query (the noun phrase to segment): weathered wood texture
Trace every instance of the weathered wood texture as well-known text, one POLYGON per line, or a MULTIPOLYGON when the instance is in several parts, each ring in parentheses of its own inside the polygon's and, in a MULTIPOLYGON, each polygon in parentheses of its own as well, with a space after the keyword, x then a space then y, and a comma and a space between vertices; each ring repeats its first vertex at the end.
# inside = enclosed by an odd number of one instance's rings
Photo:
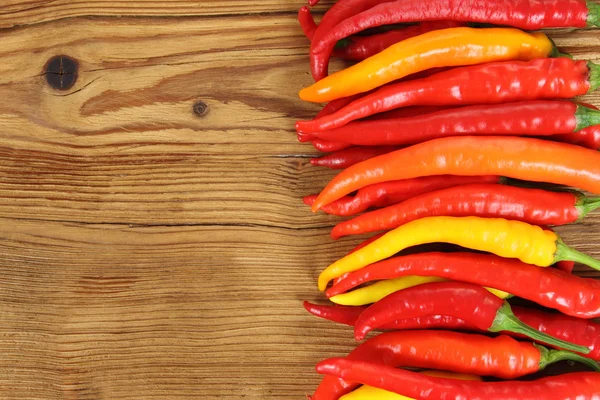
MULTIPOLYGON (((315 151, 294 141, 293 121, 313 115, 317 107, 299 102, 296 91, 310 82, 306 43, 294 19, 301 1, 18 1, 3 2, 0 12, 0 90, 0 176, 0 399, 176 399, 188 397, 207 399, 298 399, 313 389, 319 380, 312 367, 321 358, 347 353, 354 345, 349 330, 309 317, 302 308, 301 299, 319 300, 315 282, 319 270, 348 250, 358 239, 331 242, 327 234, 336 219, 311 213, 299 202, 302 196, 319 190, 333 173, 308 166, 308 156, 315 151), (48 86, 42 70, 49 58, 65 54, 79 61, 79 77, 74 87, 63 93, 48 86), (192 107, 201 100, 210 108, 205 116, 195 115, 192 107)), ((599 257, 600 213, 581 224, 560 230, 568 243, 599 257)), ((554 34, 558 42, 580 58, 600 59, 599 31, 554 34)), ((587 99, 600 106, 599 95, 587 99)))

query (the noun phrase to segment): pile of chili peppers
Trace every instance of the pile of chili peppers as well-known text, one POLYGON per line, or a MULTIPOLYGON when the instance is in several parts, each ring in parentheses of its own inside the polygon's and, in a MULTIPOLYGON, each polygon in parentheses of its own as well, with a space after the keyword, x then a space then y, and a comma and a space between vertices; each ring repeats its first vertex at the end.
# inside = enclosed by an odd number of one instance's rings
POLYGON ((314 119, 296 122, 297 139, 326 154, 310 161, 315 166, 341 170, 320 193, 306 196, 303 202, 316 211, 347 218, 331 230, 332 239, 353 235, 374 234, 322 271, 316 283, 332 304, 303 303, 307 311, 317 317, 352 327, 356 341, 363 341, 352 353, 320 362, 315 369, 324 376, 311 400, 455 399, 600 400, 600 323, 600 281, 573 274, 575 262, 600 271, 600 261, 567 245, 552 227, 579 222, 600 204, 600 115, 598 108, 575 99, 600 88, 600 65, 561 53, 542 29, 600 27, 600 2, 579 0, 338 0, 317 25, 308 6, 299 9, 299 22, 310 43, 310 65, 315 83, 299 91, 302 100, 326 104, 314 119), (537 378, 520 379, 566 359, 591 370, 537 378), (346 59, 347 67, 328 76, 330 57, 346 59), (514 305, 516 297, 546 309, 514 305))

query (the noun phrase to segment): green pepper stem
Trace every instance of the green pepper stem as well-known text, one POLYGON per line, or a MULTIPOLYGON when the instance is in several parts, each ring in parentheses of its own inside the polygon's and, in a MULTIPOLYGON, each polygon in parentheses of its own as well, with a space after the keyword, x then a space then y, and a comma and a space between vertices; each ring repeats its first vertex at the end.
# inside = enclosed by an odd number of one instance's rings
POLYGON ((600 197, 587 197, 582 194, 577 194, 578 198, 575 206, 578 211, 579 216, 577 221, 580 221, 588 215, 591 212, 599 208, 600 208, 600 197))
POLYGON ((576 107, 575 115, 577 124, 575 130, 577 131, 596 125, 600 125, 600 110, 598 110, 578 104, 576 107))
POLYGON ((594 371, 600 372, 600 365, 595 361, 589 358, 573 353, 569 351, 559 350, 551 350, 537 344, 533 344, 540 352, 541 354, 539 366, 541 370, 545 368, 549 365, 561 361, 566 360, 575 361, 585 365, 589 367, 594 371))
POLYGON ((590 93, 596 90, 600 87, 600 65, 593 63, 590 61, 588 61, 587 65, 590 71, 589 77, 589 81, 590 87, 588 91, 588 93, 590 93))
POLYGON ((600 27, 600 4, 598 4, 592 1, 588 0, 587 3, 588 13, 587 22, 587 26, 590 27, 600 27))
POLYGON ((572 261, 586 265, 592 268, 600 271, 600 261, 590 256, 580 252, 568 246, 559 238, 557 241, 557 249, 555 255, 554 262, 563 261, 572 261))
POLYGON ((558 339, 525 324, 514 315, 510 306, 507 302, 504 302, 503 306, 498 309, 496 316, 491 327, 487 329, 492 332, 498 332, 505 331, 519 333, 535 341, 544 343, 554 347, 576 352, 583 354, 588 354, 591 350, 584 346, 577 345, 558 339))
POLYGON ((554 58, 558 58, 563 57, 571 59, 573 59, 573 56, 567 53, 562 53, 557 47, 555 43, 552 39, 549 38, 549 39, 552 44, 552 50, 549 55, 549 57, 554 58))

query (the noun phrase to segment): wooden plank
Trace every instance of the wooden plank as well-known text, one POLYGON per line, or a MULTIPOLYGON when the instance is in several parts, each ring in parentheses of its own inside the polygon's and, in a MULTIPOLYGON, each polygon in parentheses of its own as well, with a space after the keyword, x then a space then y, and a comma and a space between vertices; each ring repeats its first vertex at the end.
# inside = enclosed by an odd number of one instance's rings
MULTIPOLYGON (((294 13, 307 2, 303 0, 294 0, 290 1, 270 0, 253 1, 243 0, 231 0, 227 1, 219 0, 165 0, 159 1, 137 0, 75 0, 5 0, 0 11, 0 28, 42 23, 61 19, 86 16, 107 17, 141 16, 176 17, 207 16, 223 16, 247 14, 272 13, 294 13)), ((319 9, 329 8, 335 0, 322 0, 319 9)))

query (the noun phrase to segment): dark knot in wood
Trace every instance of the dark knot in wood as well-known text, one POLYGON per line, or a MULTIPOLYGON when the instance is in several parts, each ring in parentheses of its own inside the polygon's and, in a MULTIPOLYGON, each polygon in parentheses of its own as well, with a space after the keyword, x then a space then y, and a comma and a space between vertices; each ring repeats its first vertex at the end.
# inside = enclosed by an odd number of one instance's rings
POLYGON ((73 59, 65 55, 59 55, 51 58, 47 63, 44 70, 48 84, 52 87, 58 90, 69 90, 75 83, 78 76, 78 63, 73 59))
POLYGON ((207 104, 203 101, 199 101, 195 103, 193 107, 193 111, 197 116, 202 117, 209 113, 209 108, 207 104))

